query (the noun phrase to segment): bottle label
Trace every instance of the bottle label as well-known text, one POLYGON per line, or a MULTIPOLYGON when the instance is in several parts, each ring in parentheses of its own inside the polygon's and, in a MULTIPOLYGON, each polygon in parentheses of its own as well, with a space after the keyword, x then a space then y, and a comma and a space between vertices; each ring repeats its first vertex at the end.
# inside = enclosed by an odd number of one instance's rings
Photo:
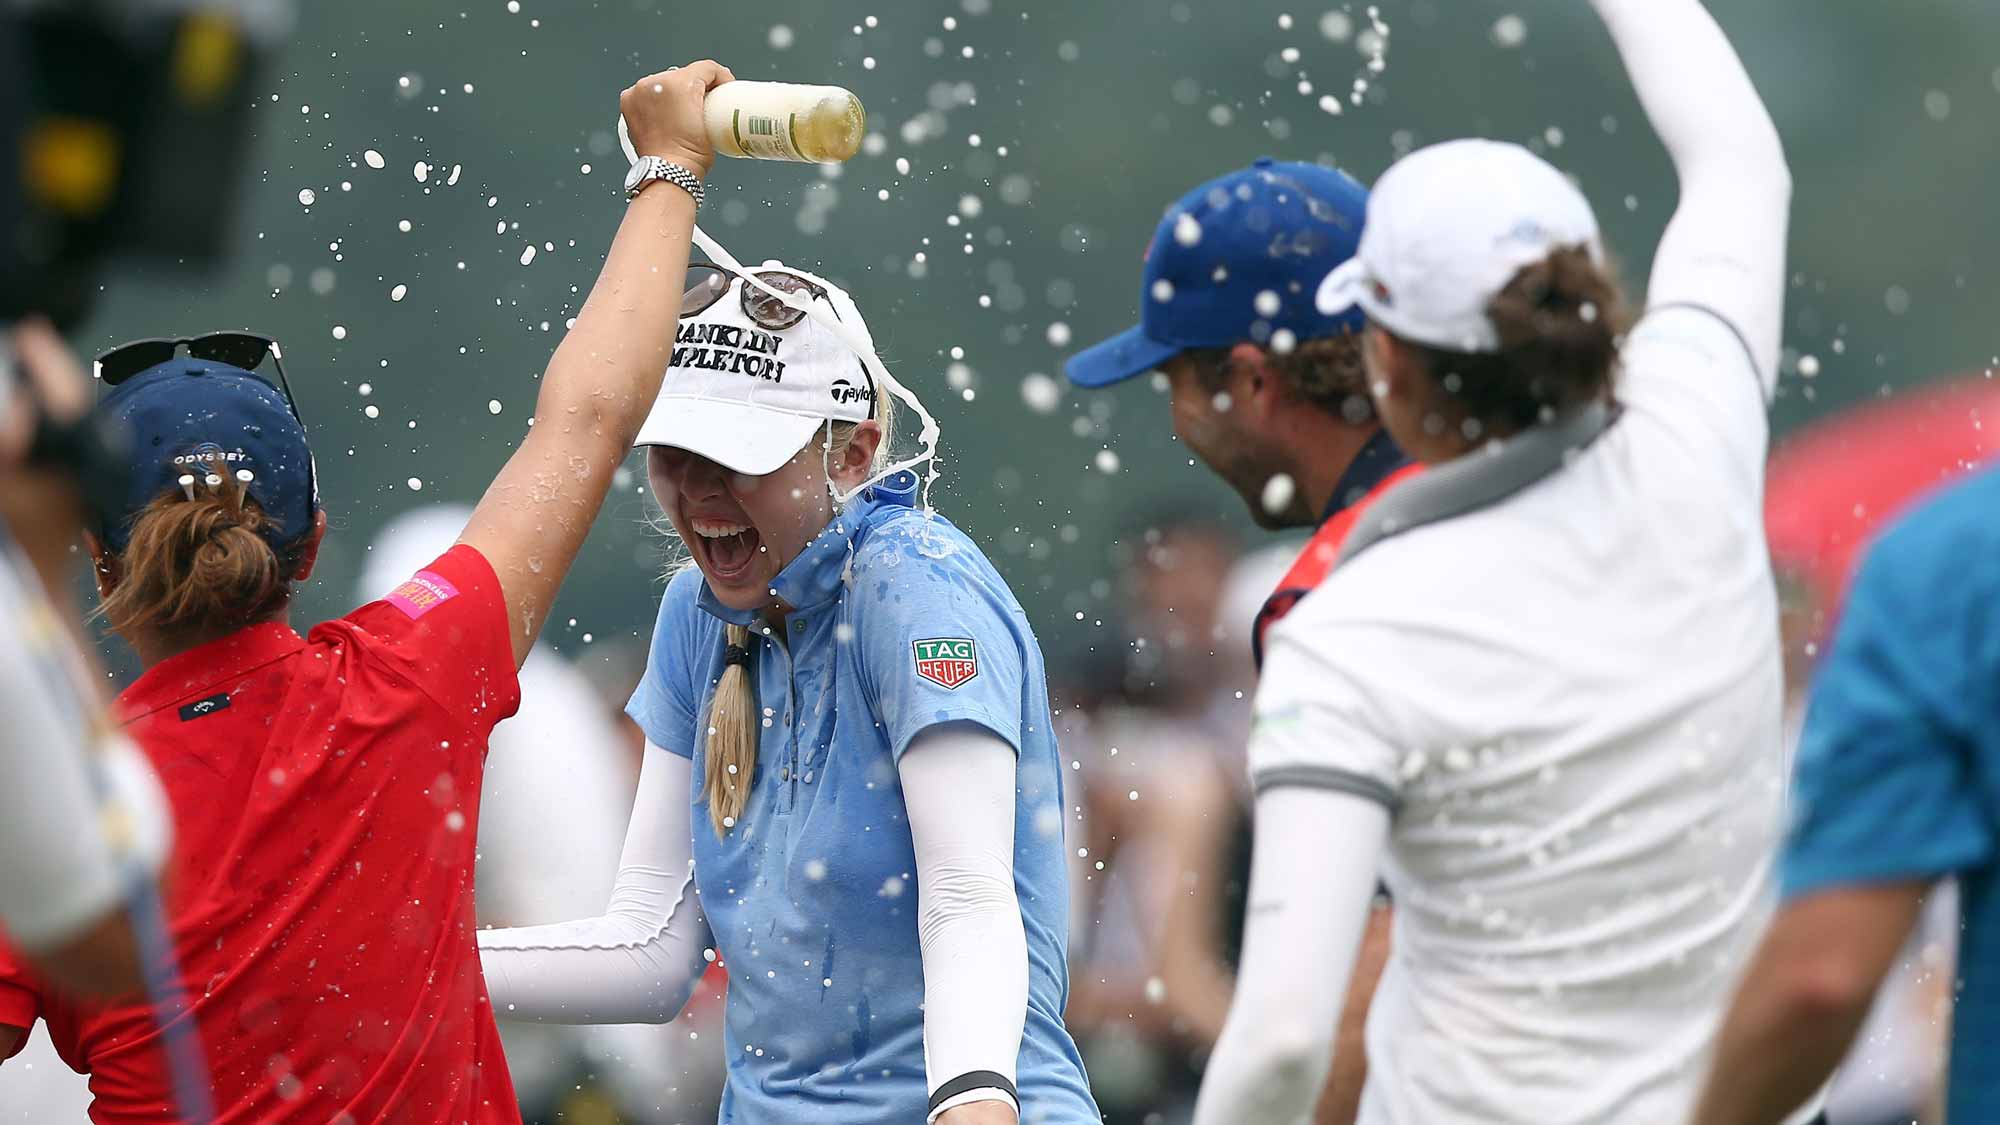
POLYGON ((797 161, 804 160, 798 149, 795 127, 797 114, 788 114, 783 117, 753 113, 747 114, 739 109, 732 114, 732 131, 735 142, 744 155, 752 158, 797 161))

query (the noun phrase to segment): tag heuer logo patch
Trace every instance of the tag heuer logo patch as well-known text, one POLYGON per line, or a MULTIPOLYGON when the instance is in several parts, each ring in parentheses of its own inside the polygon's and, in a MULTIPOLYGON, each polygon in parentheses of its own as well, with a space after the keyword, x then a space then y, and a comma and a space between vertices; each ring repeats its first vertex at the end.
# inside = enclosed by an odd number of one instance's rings
POLYGON ((948 689, 955 689, 976 677, 979 671, 975 645, 971 639, 930 639, 914 641, 913 646, 915 669, 918 675, 948 689))

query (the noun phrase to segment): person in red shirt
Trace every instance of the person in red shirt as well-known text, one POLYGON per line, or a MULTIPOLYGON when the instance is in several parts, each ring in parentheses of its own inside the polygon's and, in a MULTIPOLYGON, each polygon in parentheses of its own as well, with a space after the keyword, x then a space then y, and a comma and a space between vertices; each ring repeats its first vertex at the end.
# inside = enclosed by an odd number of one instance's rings
POLYGON ((474 511, 459 543, 383 598, 300 636, 288 624, 291 587, 310 575, 326 527, 305 435, 287 391, 252 372, 279 351, 268 339, 235 333, 128 345, 101 358, 99 373, 112 388, 98 408, 126 425, 143 457, 122 510, 99 510, 90 543, 105 617, 147 668, 118 703, 169 795, 178 845, 165 877, 171 945, 181 967, 181 1006, 159 1017, 142 1002, 93 1003, 47 985, 0 951, 0 1056, 11 1054, 38 1017, 69 1065, 90 1075, 95 1123, 120 1125, 201 1115, 173 1097, 162 1035, 195 1029, 207 1058, 204 1087, 218 1123, 512 1123, 520 1121, 474 944, 472 879, 481 772, 489 731, 518 705, 517 671, 659 388, 669 360, 701 178, 714 160, 702 123, 702 97, 731 74, 708 61, 643 79, 621 96, 621 109, 646 163, 596 286, 546 369, 534 426, 474 511))

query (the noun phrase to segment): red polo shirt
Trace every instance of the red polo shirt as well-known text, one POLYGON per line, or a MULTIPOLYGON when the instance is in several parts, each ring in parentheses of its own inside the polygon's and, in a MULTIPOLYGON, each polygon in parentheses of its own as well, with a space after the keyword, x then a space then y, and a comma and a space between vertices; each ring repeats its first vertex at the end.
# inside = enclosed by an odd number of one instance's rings
MULTIPOLYGON (((185 988, 205 1052, 221 1125, 257 1123, 515 1125, 520 1119, 478 963, 473 904, 473 869, 481 776, 489 731, 519 704, 505 605, 493 570, 477 551, 459 545, 389 596, 300 636, 284 625, 260 625, 160 662, 119 699, 131 731, 155 765, 173 807, 177 845, 166 882, 168 916, 185 988)), ((151 1013, 143 1005, 87 1005, 52 992, 0 950, 0 1023, 28 1027, 40 1015, 65 1062, 90 1076, 93 1121, 106 1125, 172 1120, 164 1061, 151 1013)))

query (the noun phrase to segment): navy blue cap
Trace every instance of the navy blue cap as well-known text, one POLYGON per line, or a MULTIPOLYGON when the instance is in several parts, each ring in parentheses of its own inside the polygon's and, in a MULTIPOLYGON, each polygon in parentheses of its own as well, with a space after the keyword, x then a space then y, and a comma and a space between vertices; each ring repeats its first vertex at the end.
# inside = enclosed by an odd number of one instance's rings
POLYGON ((115 553, 125 550, 135 516, 162 494, 179 491, 178 478, 193 473, 198 491, 204 487, 203 457, 219 451, 231 473, 247 469, 252 475, 247 491, 269 517, 260 534, 279 553, 292 546, 311 529, 318 506, 314 467, 304 431, 277 388, 248 371, 222 363, 178 357, 141 372, 111 390, 96 406, 97 413, 125 431, 133 465, 121 511, 95 511, 98 537, 115 553))
POLYGON ((1367 206, 1367 189, 1345 173, 1311 164, 1266 159, 1197 187, 1170 206, 1155 231, 1145 257, 1140 324, 1069 358, 1065 371, 1072 382, 1082 387, 1102 387, 1156 368, 1174 355, 1189 348, 1225 347, 1246 341, 1265 344, 1281 329, 1301 341, 1361 330, 1366 317, 1357 309, 1328 317, 1315 308, 1315 292, 1326 275, 1356 254, 1367 206))

